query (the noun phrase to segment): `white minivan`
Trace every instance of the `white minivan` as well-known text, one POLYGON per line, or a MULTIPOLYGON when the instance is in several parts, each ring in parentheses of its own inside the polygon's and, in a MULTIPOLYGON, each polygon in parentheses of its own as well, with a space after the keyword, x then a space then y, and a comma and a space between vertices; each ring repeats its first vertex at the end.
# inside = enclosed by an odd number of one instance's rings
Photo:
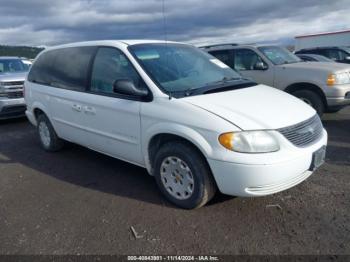
POLYGON ((283 191, 296 185, 308 178, 324 161, 327 141, 327 133, 314 109, 298 99, 286 93, 264 85, 260 85, 246 79, 209 54, 190 45, 172 42, 137 40, 121 41, 102 41, 78 43, 49 48, 40 54, 34 63, 25 83, 26 116, 37 128, 42 147, 49 152, 61 149, 64 140, 72 142, 113 157, 144 167, 154 176, 161 191, 170 201, 181 207, 190 209, 202 206, 213 197, 217 189, 225 194, 239 196, 261 196, 283 191))

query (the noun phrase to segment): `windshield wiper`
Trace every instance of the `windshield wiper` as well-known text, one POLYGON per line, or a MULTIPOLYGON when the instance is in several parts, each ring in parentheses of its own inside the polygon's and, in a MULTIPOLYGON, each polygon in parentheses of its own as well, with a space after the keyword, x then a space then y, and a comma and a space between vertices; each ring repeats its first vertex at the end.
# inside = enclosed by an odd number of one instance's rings
POLYGON ((256 83, 249 79, 241 78, 234 78, 227 81, 227 80, 212 82, 214 83, 209 83, 206 85, 202 87, 198 88, 193 88, 187 91, 186 90, 185 96, 197 95, 202 94, 208 93, 219 92, 237 89, 248 87, 255 85, 256 85, 256 83), (235 84, 231 82, 236 81, 235 84))
POLYGON ((192 91, 197 90, 204 88, 206 88, 210 86, 215 86, 220 84, 224 84, 228 83, 232 81, 244 80, 244 78, 238 77, 224 77, 220 80, 207 83, 203 86, 198 88, 189 87, 191 88, 189 88, 184 91, 185 95, 186 96, 190 96, 192 93, 192 91))

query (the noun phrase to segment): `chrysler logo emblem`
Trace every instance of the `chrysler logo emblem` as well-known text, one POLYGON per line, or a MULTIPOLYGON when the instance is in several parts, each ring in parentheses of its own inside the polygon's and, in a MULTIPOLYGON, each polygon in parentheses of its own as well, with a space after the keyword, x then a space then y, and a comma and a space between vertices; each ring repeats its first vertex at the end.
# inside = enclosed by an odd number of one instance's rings
POLYGON ((301 130, 300 130, 296 132, 300 135, 313 135, 315 131, 314 127, 308 126, 310 127, 307 127, 301 130))

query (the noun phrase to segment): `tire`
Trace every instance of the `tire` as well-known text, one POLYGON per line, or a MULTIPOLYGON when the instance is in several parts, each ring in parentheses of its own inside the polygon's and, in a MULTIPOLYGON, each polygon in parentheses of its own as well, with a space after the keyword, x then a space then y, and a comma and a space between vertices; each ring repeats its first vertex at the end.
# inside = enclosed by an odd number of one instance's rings
POLYGON ((37 129, 39 137, 40 142, 43 149, 49 152, 54 152, 58 151, 63 148, 64 142, 57 135, 51 123, 45 114, 40 114, 37 119, 37 129))
POLYGON ((155 179, 160 190, 169 201, 178 206, 187 209, 192 209, 201 207, 211 200, 216 191, 216 185, 211 173, 209 166, 201 154, 192 146, 186 143, 174 141, 164 144, 157 153, 154 161, 155 179))
POLYGON ((325 110, 325 106, 321 96, 314 92, 309 90, 301 90, 297 91, 292 93, 292 94, 302 100, 306 103, 313 107, 317 112, 320 117, 322 116, 325 110))

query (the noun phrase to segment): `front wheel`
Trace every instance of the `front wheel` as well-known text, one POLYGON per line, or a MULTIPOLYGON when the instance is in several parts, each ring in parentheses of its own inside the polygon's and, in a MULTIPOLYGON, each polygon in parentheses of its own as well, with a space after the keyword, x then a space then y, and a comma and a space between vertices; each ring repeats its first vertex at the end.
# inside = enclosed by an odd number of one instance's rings
POLYGON ((321 96, 314 92, 309 90, 301 90, 297 91, 292 93, 292 94, 314 108, 317 112, 320 117, 322 116, 325 110, 325 106, 321 96))
POLYGON ((209 167, 202 155, 190 145, 180 142, 168 142, 160 148, 155 158, 155 179, 161 191, 168 200, 178 206, 187 209, 192 209, 200 207, 206 204, 215 194, 216 190, 216 186, 209 167))

